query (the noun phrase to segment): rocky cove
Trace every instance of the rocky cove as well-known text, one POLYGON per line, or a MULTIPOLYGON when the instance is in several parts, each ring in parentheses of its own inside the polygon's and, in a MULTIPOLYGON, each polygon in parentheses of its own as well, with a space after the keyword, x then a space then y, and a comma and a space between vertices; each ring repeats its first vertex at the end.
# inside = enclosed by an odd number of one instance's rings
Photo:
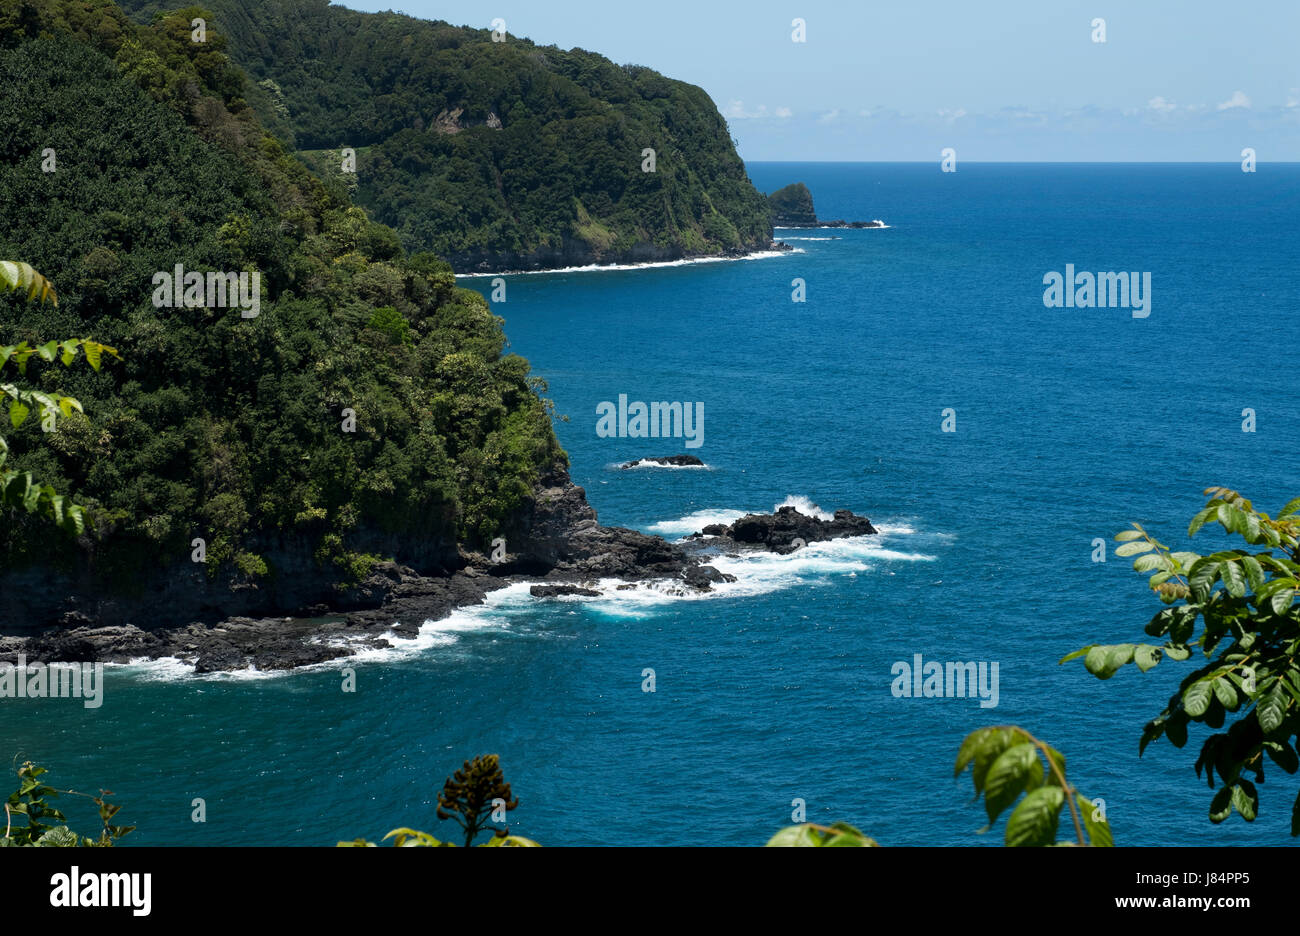
POLYGON ((710 557, 765 550, 787 554, 811 542, 877 533, 868 519, 840 509, 827 521, 785 505, 772 514, 749 514, 728 525, 712 524, 677 543, 626 528, 601 526, 583 491, 559 468, 538 487, 501 559, 439 541, 427 544, 413 564, 379 561, 357 587, 337 594, 309 555, 287 543, 276 557, 289 570, 274 589, 225 581, 208 582, 200 570, 182 569, 157 577, 136 595, 83 597, 71 579, 25 583, 22 575, 8 574, 0 609, 0 661, 14 661, 21 652, 30 661, 126 662, 173 657, 194 665, 196 674, 244 669, 283 670, 344 658, 364 649, 392 646, 387 635, 415 637, 424 621, 442 619, 458 608, 482 603, 490 592, 514 583, 531 582, 534 599, 595 596, 600 580, 617 580, 619 590, 652 587, 681 593, 709 591, 717 583, 736 581, 709 564, 710 557), (31 601, 31 591, 46 597, 31 601))

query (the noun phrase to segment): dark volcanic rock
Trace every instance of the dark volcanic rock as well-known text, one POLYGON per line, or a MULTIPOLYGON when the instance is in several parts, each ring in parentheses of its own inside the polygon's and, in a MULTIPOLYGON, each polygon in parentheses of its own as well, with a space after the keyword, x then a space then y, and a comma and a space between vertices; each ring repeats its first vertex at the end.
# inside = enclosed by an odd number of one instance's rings
POLYGON ((681 576, 687 584, 702 590, 710 590, 713 583, 726 582, 736 582, 736 576, 721 572, 712 566, 706 565, 688 567, 681 576))
POLYGON ((804 543, 878 533, 867 518, 856 515, 847 510, 837 510, 829 521, 799 513, 793 506, 783 506, 772 515, 752 514, 740 518, 729 526, 710 525, 692 537, 699 538, 706 536, 726 538, 737 544, 760 546, 779 553, 788 553, 798 548, 797 539, 804 543))
POLYGON ((561 585, 534 585, 530 587, 530 596, 538 598, 544 598, 577 595, 587 597, 599 597, 601 593, 596 590, 580 586, 559 584, 561 585))
POLYGON ((623 464, 621 468, 626 470, 648 465, 653 466, 705 467, 705 463, 697 457, 689 455, 672 455, 674 456, 643 458, 623 464))

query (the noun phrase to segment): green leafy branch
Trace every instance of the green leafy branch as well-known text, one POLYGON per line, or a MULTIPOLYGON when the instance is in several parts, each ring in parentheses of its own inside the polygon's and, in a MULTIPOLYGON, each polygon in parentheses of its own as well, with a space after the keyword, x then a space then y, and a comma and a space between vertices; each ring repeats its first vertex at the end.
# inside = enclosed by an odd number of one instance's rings
POLYGON ((134 826, 113 825, 112 821, 121 807, 106 800, 113 792, 102 789, 97 797, 71 790, 60 790, 47 785, 40 779, 48 770, 29 761, 24 763, 16 770, 20 787, 5 800, 5 830, 0 842, 0 847, 112 847, 117 840, 134 830, 134 826), (87 797, 96 804, 103 827, 98 840, 78 835, 64 824, 65 815, 48 802, 60 795, 71 795, 87 797), (14 819, 21 816, 26 820, 25 824, 15 826, 14 819))
MULTIPOLYGON (((1208 661, 1186 676, 1161 713, 1144 726, 1138 752, 1163 735, 1179 748, 1187 744, 1189 723, 1196 721, 1216 730, 1224 726, 1228 713, 1242 713, 1224 732, 1208 736, 1193 767, 1214 790, 1216 772, 1223 785, 1210 802, 1210 820, 1219 824, 1235 809, 1246 821, 1254 821, 1260 804, 1256 783, 1263 783, 1266 758, 1288 775, 1300 769, 1300 610, 1294 601, 1300 585, 1300 496, 1291 500, 1274 517, 1254 509, 1253 503, 1231 488, 1210 487, 1206 506, 1194 515, 1188 527, 1189 538, 1212 522, 1259 550, 1232 549, 1211 553, 1173 552, 1137 524, 1119 534, 1116 555, 1135 556, 1134 570, 1152 573, 1148 584, 1165 605, 1144 627, 1149 636, 1167 638, 1162 646, 1147 644, 1088 645, 1061 658, 1061 664, 1083 656, 1085 668, 1099 679, 1108 679, 1131 661, 1144 673, 1165 658, 1184 662, 1198 648, 1208 661)), ((1291 835, 1300 835, 1300 798, 1292 806, 1291 835)))
MULTIPOLYGON (((977 798, 983 794, 989 823, 982 831, 987 831, 1003 812, 1025 794, 1006 821, 1005 844, 1009 847, 1030 847, 1056 845, 1111 846, 1114 840, 1103 810, 1067 782, 1064 755, 1018 726, 993 726, 976 730, 967 736, 960 747, 954 770, 954 778, 970 768, 977 798), (1075 842, 1056 842, 1061 809, 1068 803, 1076 837, 1075 842)), ((810 822, 783 828, 767 842, 768 847, 876 847, 878 843, 847 823, 837 822, 828 827, 810 822)))
POLYGON ((1075 842, 1061 844, 1112 846, 1113 840, 1108 822, 1091 801, 1067 781, 1065 755, 1018 726, 995 726, 977 730, 966 737, 959 750, 954 769, 954 777, 970 768, 977 798, 983 794, 989 826, 1024 793, 1024 797, 1009 815, 1005 832, 1005 844, 1011 848, 1056 845, 1056 834, 1062 807, 1068 805, 1075 833, 1075 842))
MULTIPOLYGON (((10 508, 44 516, 69 533, 80 535, 85 529, 85 510, 58 493, 51 485, 38 483, 30 473, 3 469, 9 453, 8 442, 0 435, 0 508, 10 508)), ((0 372, 12 362, 21 376, 26 376, 29 358, 35 356, 48 363, 57 359, 66 367, 71 366, 80 352, 95 371, 99 372, 104 355, 119 358, 116 348, 85 338, 50 342, 35 346, 24 342, 10 346, 0 346, 0 372)), ((9 399, 9 420, 14 429, 20 428, 35 408, 43 431, 55 431, 60 418, 68 418, 75 412, 85 414, 81 403, 73 397, 19 386, 14 383, 0 383, 0 399, 9 399)), ((14 261, 0 261, 0 289, 12 292, 25 292, 28 300, 49 301, 57 306, 57 295, 49 281, 27 264, 14 261)))

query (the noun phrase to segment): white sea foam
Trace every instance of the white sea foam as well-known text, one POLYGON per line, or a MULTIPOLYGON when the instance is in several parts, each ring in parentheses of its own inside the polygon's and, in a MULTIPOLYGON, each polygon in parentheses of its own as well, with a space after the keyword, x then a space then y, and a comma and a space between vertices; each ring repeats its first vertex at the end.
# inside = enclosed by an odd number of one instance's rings
MULTIPOLYGON (((805 227, 788 227, 774 226, 774 232, 780 230, 876 230, 887 229, 892 226, 885 224, 878 219, 873 219, 876 223, 871 227, 854 228, 843 226, 819 225, 813 228, 805 227)), ((792 238, 782 238, 787 240, 792 238)))
POLYGON ((772 250, 756 251, 742 256, 732 257, 702 257, 665 261, 623 264, 595 264, 542 270, 456 273, 458 278, 534 275, 562 273, 628 271, 646 269, 676 267, 698 264, 769 259, 805 252, 800 248, 789 250, 772 250))
POLYGON ((808 498, 802 495, 789 495, 784 500, 773 507, 773 513, 783 507, 792 506, 798 512, 806 516, 815 517, 824 521, 829 521, 833 519, 833 515, 823 510, 808 498))
POLYGON ((748 513, 748 511, 707 509, 696 511, 680 519, 661 521, 650 525, 645 531, 662 536, 679 538, 701 530, 706 526, 714 524, 728 525, 748 513))

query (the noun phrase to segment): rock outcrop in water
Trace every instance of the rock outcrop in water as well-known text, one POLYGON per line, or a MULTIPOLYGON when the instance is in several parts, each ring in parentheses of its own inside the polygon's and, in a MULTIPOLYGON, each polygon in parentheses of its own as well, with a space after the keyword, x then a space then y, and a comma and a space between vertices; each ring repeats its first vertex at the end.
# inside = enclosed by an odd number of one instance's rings
POLYGON ((670 456, 642 458, 622 464, 621 468, 625 470, 649 466, 665 467, 669 466, 678 467, 706 467, 705 463, 696 456, 682 454, 670 456))
POLYGON ((811 194, 804 183, 793 183, 773 193, 769 197, 774 227, 783 228, 877 228, 886 227, 883 221, 875 220, 869 221, 819 220, 816 215, 811 194))
POLYGON ((868 518, 857 515, 848 510, 837 510, 830 521, 800 513, 794 506, 782 506, 772 515, 751 514, 740 518, 729 525, 713 524, 692 535, 690 539, 698 541, 712 538, 742 547, 758 546, 783 554, 795 551, 799 545, 819 541, 879 533, 868 518))

